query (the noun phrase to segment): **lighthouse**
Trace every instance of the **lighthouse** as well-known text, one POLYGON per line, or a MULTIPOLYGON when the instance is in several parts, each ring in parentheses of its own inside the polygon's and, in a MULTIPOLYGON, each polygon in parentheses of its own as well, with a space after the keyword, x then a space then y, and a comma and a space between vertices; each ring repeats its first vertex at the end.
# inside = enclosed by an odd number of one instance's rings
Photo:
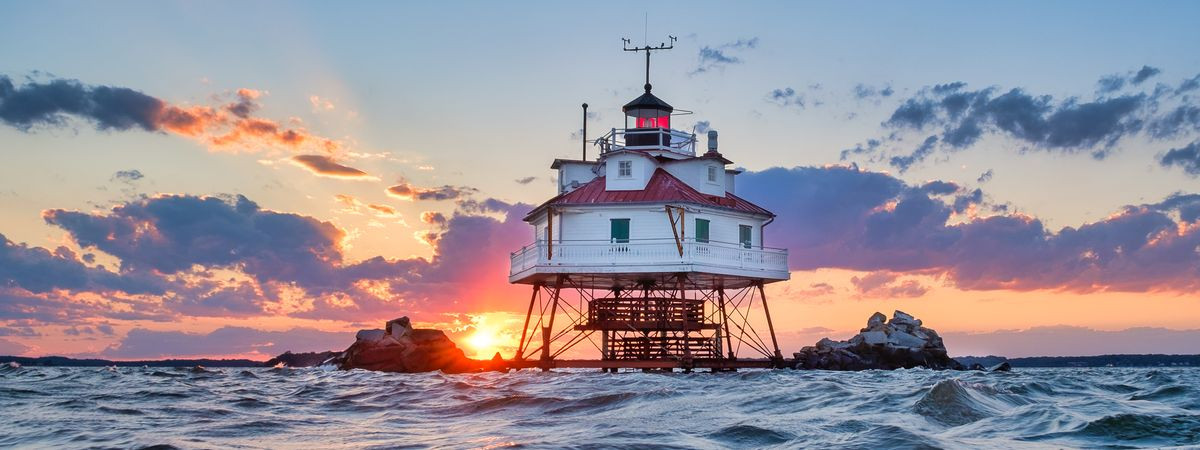
POLYGON ((621 107, 625 120, 622 128, 612 128, 602 136, 586 143, 598 150, 595 160, 583 159, 555 159, 549 168, 557 172, 557 194, 528 213, 524 220, 531 225, 531 243, 511 253, 510 283, 531 286, 521 338, 509 366, 548 369, 571 368, 670 370, 705 369, 719 371, 784 365, 763 285, 788 279, 787 250, 766 245, 764 231, 776 215, 737 195, 737 170, 718 145, 718 132, 709 130, 702 145, 693 132, 672 128, 672 118, 680 112, 654 94, 649 78, 651 52, 673 48, 674 37, 669 45, 625 47, 625 51, 645 53, 646 73, 644 92, 621 107))

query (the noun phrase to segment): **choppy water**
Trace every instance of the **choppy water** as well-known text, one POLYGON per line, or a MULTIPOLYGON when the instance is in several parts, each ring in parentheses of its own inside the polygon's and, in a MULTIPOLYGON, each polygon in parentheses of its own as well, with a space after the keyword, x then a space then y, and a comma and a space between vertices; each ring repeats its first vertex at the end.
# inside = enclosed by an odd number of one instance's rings
POLYGON ((1200 445, 1200 369, 1048 369, 993 373, 936 372, 921 370, 882 372, 750 371, 722 374, 675 374, 524 371, 506 374, 394 374, 297 369, 211 369, 207 371, 143 368, 16 368, 0 367, 0 447, 138 447, 142 446, 292 448, 441 446, 450 447, 526 446, 537 447, 605 447, 609 446, 902 448, 907 447, 1151 447, 1200 445))

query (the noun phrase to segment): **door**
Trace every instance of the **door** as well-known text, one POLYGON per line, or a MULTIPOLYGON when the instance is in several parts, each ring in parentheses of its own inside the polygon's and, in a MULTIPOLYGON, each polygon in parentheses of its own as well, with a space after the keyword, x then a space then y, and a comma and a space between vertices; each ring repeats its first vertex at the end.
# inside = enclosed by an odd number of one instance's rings
POLYGON ((695 241, 699 243, 708 243, 710 239, 709 229, 710 225, 710 221, 706 219, 695 219, 695 241))
POLYGON ((613 244, 619 244, 611 247, 612 251, 625 253, 629 251, 628 243, 630 238, 630 219, 626 218, 620 219, 610 219, 610 242, 613 244))

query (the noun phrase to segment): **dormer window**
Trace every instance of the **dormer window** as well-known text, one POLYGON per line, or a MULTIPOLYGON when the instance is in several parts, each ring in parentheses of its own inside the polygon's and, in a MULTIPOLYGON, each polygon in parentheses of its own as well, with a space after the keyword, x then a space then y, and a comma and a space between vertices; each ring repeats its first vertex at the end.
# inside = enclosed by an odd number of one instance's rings
POLYGON ((717 183, 718 172, 716 166, 707 166, 707 176, 708 182, 713 183, 717 183))
POLYGON ((618 177, 625 178, 632 177, 632 161, 626 161, 618 161, 618 177))

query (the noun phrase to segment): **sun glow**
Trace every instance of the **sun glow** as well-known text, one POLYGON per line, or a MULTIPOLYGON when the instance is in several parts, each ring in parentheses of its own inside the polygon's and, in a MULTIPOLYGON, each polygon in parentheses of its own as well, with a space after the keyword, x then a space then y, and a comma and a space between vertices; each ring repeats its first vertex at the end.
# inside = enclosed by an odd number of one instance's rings
POLYGON ((500 339, 498 335, 498 330, 490 327, 480 327, 470 336, 465 341, 467 345, 474 349, 477 355, 490 355, 499 350, 500 339))

